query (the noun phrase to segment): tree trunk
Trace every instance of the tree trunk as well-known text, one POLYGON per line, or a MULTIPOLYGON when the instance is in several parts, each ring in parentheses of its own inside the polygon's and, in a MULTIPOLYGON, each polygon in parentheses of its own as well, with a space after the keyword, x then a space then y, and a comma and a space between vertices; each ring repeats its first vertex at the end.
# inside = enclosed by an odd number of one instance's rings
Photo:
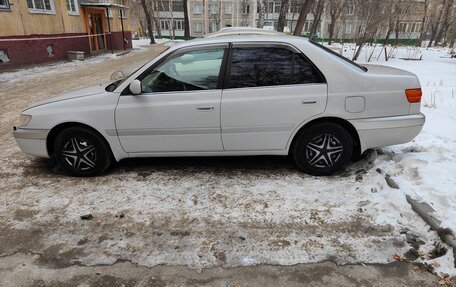
POLYGON ((318 28, 318 26, 321 20, 322 15, 324 8, 325 1, 323 0, 319 0, 316 11, 313 23, 312 24, 310 31, 310 33, 309 33, 311 37, 315 34, 318 28))
POLYGON ((185 40, 189 40, 191 39, 190 34, 190 28, 188 8, 188 0, 183 0, 184 18, 184 38, 185 40))
POLYGON ((353 57, 353 61, 356 61, 360 55, 361 52, 364 45, 364 43, 363 43, 359 45, 358 48, 355 53, 353 57))
POLYGON ((454 2, 453 0, 448 0, 445 7, 443 7, 444 11, 444 14, 442 23, 436 37, 436 40, 434 40, 438 43, 442 42, 442 38, 444 34, 448 30, 450 22, 450 15, 454 2))
POLYGON ((155 29, 157 33, 157 37, 160 38, 162 38, 161 30, 159 13, 156 13, 158 7, 155 0, 152 0, 150 1, 151 5, 151 14, 153 17, 153 21, 155 25, 155 29))
POLYGON ((436 38, 437 31, 440 25, 441 20, 443 13, 445 9, 446 4, 446 0, 443 0, 443 3, 438 17, 437 20, 432 27, 431 36, 431 38, 428 47, 432 47, 433 43, 436 38))
POLYGON ((279 15, 277 27, 277 31, 282 32, 283 32, 285 25, 286 17, 288 10, 289 4, 289 0, 282 0, 281 3, 279 15))
POLYGON ((149 13, 147 8, 146 1, 145 0, 141 0, 141 4, 144 11, 147 23, 148 32, 150 39, 150 44, 154 44, 156 43, 154 37, 153 32, 151 15, 149 13))
POLYGON ((310 11, 315 2, 315 0, 307 0, 302 4, 301 9, 297 22, 295 29, 293 34, 297 36, 301 36, 307 17, 307 15, 310 11))
POLYGON ((425 25, 427 20, 428 6, 428 0, 425 0, 424 6, 425 5, 424 9, 424 13, 422 21, 422 25, 419 38, 418 38, 416 43, 415 46, 417 47, 421 47, 423 41, 426 33, 425 25))
POLYGON ((330 26, 331 25, 329 30, 329 34, 328 45, 331 45, 332 43, 333 38, 335 29, 335 22, 334 17, 331 16, 331 22, 330 26))

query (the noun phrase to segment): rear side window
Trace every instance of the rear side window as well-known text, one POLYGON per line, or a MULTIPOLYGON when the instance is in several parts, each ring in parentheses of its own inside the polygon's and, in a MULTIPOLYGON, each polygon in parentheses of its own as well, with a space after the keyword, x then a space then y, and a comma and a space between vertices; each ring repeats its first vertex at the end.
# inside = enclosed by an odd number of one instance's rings
POLYGON ((278 47, 234 47, 232 53, 232 61, 228 88, 241 88, 300 84, 323 83, 324 79, 311 63, 306 60, 304 56, 289 49, 278 47))

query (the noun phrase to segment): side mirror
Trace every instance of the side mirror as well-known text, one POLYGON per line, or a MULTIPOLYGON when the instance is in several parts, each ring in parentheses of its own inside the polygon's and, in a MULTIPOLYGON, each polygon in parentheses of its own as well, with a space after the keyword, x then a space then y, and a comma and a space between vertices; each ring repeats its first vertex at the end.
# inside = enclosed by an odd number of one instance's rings
POLYGON ((130 83, 129 88, 130 92, 134 95, 140 95, 142 92, 141 82, 139 80, 135 79, 130 83))

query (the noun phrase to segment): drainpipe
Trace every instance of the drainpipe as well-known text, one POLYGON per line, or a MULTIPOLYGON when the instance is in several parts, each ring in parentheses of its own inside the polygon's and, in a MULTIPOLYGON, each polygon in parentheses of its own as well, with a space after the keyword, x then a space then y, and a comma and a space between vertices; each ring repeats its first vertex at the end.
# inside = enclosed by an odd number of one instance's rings
POLYGON ((125 34, 124 31, 123 16, 123 9, 120 9, 121 25, 122 35, 122 39, 123 43, 124 51, 126 51, 125 34))
POLYGON ((109 8, 110 7, 106 6, 107 23, 108 25, 109 37, 111 49, 111 53, 113 54, 114 53, 113 51, 112 36, 110 24, 109 12, 109 8))

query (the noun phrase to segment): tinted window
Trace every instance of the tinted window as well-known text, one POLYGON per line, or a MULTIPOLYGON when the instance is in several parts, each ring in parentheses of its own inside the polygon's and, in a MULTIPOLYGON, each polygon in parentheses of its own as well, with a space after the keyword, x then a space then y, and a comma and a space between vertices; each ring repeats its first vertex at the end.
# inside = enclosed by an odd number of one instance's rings
POLYGON ((271 47, 247 47, 245 48, 234 48, 233 51, 229 87, 238 88, 268 86, 316 83, 325 82, 320 75, 314 68, 302 55, 285 48, 271 47))
POLYGON ((141 80, 143 93, 158 92, 184 91, 216 89, 217 85, 224 52, 223 48, 217 49, 193 51, 181 54, 177 56, 167 60, 152 71, 143 76, 141 80))

